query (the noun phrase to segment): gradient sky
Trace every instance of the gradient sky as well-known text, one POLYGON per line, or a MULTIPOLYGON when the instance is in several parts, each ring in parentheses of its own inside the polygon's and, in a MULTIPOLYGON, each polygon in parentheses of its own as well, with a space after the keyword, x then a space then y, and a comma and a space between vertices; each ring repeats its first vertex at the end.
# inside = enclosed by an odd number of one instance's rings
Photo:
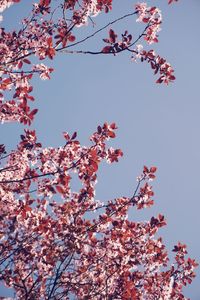
MULTIPOLYGON (((128 53, 117 56, 96 56, 59 54, 54 62, 48 63, 56 69, 51 80, 47 81, 34 80, 34 95, 36 99, 35 106, 40 108, 32 127, 37 130, 39 140, 46 146, 57 146, 63 144, 62 131, 72 132, 78 131, 78 137, 83 144, 89 144, 88 136, 95 130, 98 124, 115 121, 119 127, 116 140, 111 141, 111 145, 122 149, 125 155, 118 164, 109 165, 103 164, 99 171, 97 190, 97 199, 105 200, 120 196, 131 196, 136 185, 135 178, 141 171, 144 164, 150 166, 155 164, 158 168, 157 179, 154 184, 155 198, 155 205, 152 209, 141 211, 130 211, 130 218, 137 220, 148 220, 151 216, 160 213, 165 215, 168 225, 158 233, 163 237, 169 252, 178 241, 186 243, 191 257, 196 258, 200 263, 200 216, 200 132, 200 78, 199 74, 200 66, 199 54, 200 50, 200 0, 181 0, 176 4, 168 6, 166 0, 148 1, 149 5, 156 5, 161 8, 163 15, 163 23, 158 45, 154 47, 158 53, 169 61, 175 69, 176 82, 168 86, 154 84, 156 79, 147 63, 135 63, 131 61, 128 53)), ((126 0, 114 0, 113 13, 95 19, 98 28, 117 17, 127 13, 133 8, 134 1, 126 0)), ((24 127, 17 124, 5 124, 0 127, 1 142, 10 148, 14 148, 24 127)), ((4 13, 5 19, 3 25, 7 28, 14 28, 18 26, 20 17, 29 10, 28 0, 12 7, 4 13)), ((136 24, 134 17, 113 27, 119 34, 128 28, 135 38, 144 27, 140 24, 136 24)), ((187 288, 185 294, 193 300, 200 300, 200 271, 191 286, 187 288)), ((79 49, 98 50, 103 47, 102 37, 108 37, 106 32, 79 49)), ((79 30, 82 37, 89 28, 83 28, 79 30)), ((3 288, 2 295, 6 297, 7 293, 3 288)))

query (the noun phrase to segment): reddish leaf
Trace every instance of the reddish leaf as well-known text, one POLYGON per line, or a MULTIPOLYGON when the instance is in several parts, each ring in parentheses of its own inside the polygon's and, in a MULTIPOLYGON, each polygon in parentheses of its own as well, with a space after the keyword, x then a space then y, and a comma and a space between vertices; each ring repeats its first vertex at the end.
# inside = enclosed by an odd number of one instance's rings
POLYGON ((77 132, 74 132, 71 138, 71 140, 74 140, 77 136, 77 132))
POLYGON ((63 188, 61 186, 57 185, 56 188, 56 189, 60 194, 64 194, 65 192, 63 188))
POLYGON ((113 47, 111 46, 105 46, 101 51, 101 52, 106 53, 114 52, 113 51, 113 47))
POLYGON ((110 42, 113 43, 117 42, 116 41, 116 38, 117 36, 113 30, 111 28, 109 31, 110 42))
POLYGON ((68 39, 70 42, 74 42, 76 38, 74 37, 76 36, 70 35, 68 39))
POLYGON ((154 166, 150 168, 150 172, 153 173, 155 173, 157 171, 157 167, 154 166))
POLYGON ((27 64, 31 64, 31 61, 27 59, 23 59, 23 62, 27 64))

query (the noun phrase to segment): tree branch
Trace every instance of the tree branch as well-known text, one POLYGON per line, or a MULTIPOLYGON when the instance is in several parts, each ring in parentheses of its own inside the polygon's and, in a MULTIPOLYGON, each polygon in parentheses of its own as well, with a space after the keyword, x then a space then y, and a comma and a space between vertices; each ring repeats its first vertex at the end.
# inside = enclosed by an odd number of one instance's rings
POLYGON ((81 40, 67 46, 63 47, 62 47, 56 50, 58 51, 68 48, 75 46, 81 43, 85 43, 84 42, 98 34, 100 32, 104 30, 111 25, 112 25, 117 22, 134 15, 138 12, 135 11, 135 12, 127 14, 112 21, 107 24, 101 28, 97 30, 97 31, 86 37, 81 40))

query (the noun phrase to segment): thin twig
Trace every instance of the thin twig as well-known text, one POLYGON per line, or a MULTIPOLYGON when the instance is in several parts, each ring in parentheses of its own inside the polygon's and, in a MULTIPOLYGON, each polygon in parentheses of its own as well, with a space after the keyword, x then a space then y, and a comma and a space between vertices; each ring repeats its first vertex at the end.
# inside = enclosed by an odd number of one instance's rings
POLYGON ((111 25, 112 25, 117 22, 135 14, 137 13, 135 12, 131 13, 130 13, 116 19, 115 20, 110 22, 106 25, 99 29, 95 32, 79 41, 64 47, 57 49, 57 51, 58 51, 68 48, 72 47, 84 42, 89 39, 93 37, 111 25))

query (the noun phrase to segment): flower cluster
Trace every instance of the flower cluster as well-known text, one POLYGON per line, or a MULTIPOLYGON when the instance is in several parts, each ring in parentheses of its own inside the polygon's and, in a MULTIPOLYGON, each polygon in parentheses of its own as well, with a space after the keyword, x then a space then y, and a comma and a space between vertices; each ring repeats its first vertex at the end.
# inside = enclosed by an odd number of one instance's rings
POLYGON ((40 78, 43 80, 50 79, 50 74, 52 73, 53 69, 54 68, 50 68, 46 66, 43 64, 38 64, 33 66, 33 70, 34 72, 38 72, 40 74, 40 78))
POLYGON ((6 155, 4 145, 0 145, 0 149, 2 166, 0 171, 0 280, 9 288, 14 289, 16 299, 30 298, 34 300, 73 297, 77 299, 92 299, 96 300, 107 297, 125 299, 155 299, 155 294, 158 299, 180 299, 183 285, 191 282, 194 276, 194 269, 197 265, 196 261, 185 258, 186 252, 185 245, 179 244, 174 247, 176 264, 170 267, 166 250, 161 238, 154 238, 159 229, 166 224, 164 216, 160 215, 153 217, 147 222, 136 222, 128 220, 128 213, 135 207, 139 209, 151 206, 153 193, 152 188, 148 182, 155 179, 156 166, 149 168, 145 166, 142 173, 138 178, 138 184, 132 197, 119 197, 113 200, 105 201, 96 200, 95 187, 99 165, 104 160, 111 162, 117 161, 122 154, 121 150, 107 147, 106 142, 110 139, 115 137, 116 124, 104 123, 91 137, 92 145, 88 147, 79 145, 76 132, 71 135, 64 131, 65 144, 61 147, 55 148, 51 147, 45 148, 38 142, 35 130, 25 130, 16 150, 6 155), (80 186, 71 184, 76 175, 80 181, 80 186))
POLYGON ((158 42, 158 33, 161 29, 160 30, 160 26, 162 22, 162 16, 161 12, 158 8, 154 7, 148 7, 146 3, 139 3, 135 6, 136 12, 137 10, 138 17, 137 21, 140 22, 147 24, 147 28, 144 39, 146 40, 148 44, 152 44, 153 43, 158 42))
POLYGON ((151 67, 154 72, 155 75, 158 74, 161 76, 157 79, 156 83, 163 83, 168 84, 174 81, 175 80, 174 71, 174 70, 170 64, 163 58, 156 54, 154 50, 148 50, 150 51, 143 50, 143 46, 141 45, 137 45, 132 52, 133 52, 132 59, 133 61, 137 61, 139 59, 143 62, 145 61, 150 64, 151 67))

